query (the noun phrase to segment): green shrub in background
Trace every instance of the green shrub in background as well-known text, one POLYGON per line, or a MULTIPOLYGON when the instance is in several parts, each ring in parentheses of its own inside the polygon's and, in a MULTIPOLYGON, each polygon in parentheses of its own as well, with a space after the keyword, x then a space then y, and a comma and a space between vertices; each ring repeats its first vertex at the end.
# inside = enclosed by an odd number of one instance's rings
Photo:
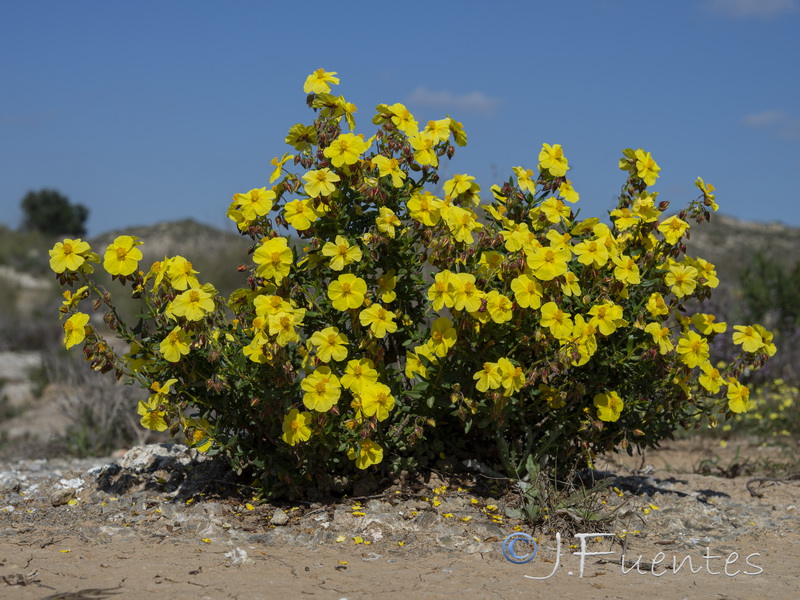
POLYGON ((181 431, 201 451, 226 456, 235 470, 250 472, 268 495, 347 489, 364 470, 383 472, 417 467, 443 456, 479 459, 519 478, 539 472, 556 475, 611 449, 655 446, 678 428, 747 410, 749 390, 736 379, 746 368, 758 368, 774 350, 769 332, 759 326, 733 326, 733 341, 742 348, 736 360, 722 368, 711 367, 708 344, 729 329, 709 314, 686 314, 683 302, 708 298, 718 281, 712 264, 683 254, 688 217, 702 223, 716 207, 712 187, 698 179, 699 197, 677 215, 664 218, 666 207, 650 190, 661 170, 648 152, 626 149, 618 166, 628 174, 609 226, 596 218, 578 220, 570 205, 580 199, 566 175, 570 167, 560 145, 542 144, 537 171, 521 166, 486 199, 472 176, 459 173, 443 183, 443 198, 428 189, 439 182, 438 165, 467 142, 461 124, 449 117, 420 125, 402 104, 379 105, 372 122, 378 129, 371 137, 355 133, 354 105, 330 92, 336 74, 319 70, 308 77, 305 88, 315 121, 291 126, 286 141, 293 151, 273 160, 269 185, 236 194, 226 213, 254 243, 245 286, 222 299, 183 256, 166 257, 140 272, 140 239, 120 235, 100 257, 84 241, 66 239, 51 250, 51 266, 67 289, 62 307, 66 347, 81 345, 92 368, 145 385, 152 395, 137 406, 142 425, 153 430, 181 431), (92 271, 99 262, 142 303, 136 323, 120 320, 111 294, 94 283, 92 271), (89 304, 131 349, 121 358, 100 335, 80 307, 89 304))

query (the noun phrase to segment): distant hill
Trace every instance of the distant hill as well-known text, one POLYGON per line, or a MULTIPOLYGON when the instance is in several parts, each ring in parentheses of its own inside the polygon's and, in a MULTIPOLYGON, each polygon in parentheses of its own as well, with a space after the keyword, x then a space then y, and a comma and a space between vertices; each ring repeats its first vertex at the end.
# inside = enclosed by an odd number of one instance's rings
POLYGON ((134 235, 144 242, 139 248, 143 252, 146 262, 162 259, 166 256, 181 255, 193 262, 201 263, 210 255, 227 255, 233 252, 241 253, 242 261, 246 260, 247 250, 253 243, 250 238, 189 219, 165 222, 144 226, 132 226, 106 232, 89 240, 92 247, 102 255, 101 251, 119 235, 134 235))
POLYGON ((200 281, 212 283, 224 294, 244 285, 247 275, 237 271, 236 267, 242 264, 252 264, 248 251, 254 242, 249 238, 189 219, 182 220, 158 223, 153 225, 127 227, 102 234, 88 241, 102 257, 103 249, 119 235, 134 235, 144 243, 139 247, 144 257, 140 265, 141 270, 146 270, 152 262, 176 255, 180 255, 188 259, 199 273, 200 281))
POLYGON ((730 319, 739 319, 744 317, 741 295, 741 279, 743 270, 749 266, 755 254, 760 253, 781 266, 788 272, 800 259, 800 229, 779 223, 762 223, 745 221, 721 214, 713 214, 710 222, 700 225, 692 224, 689 238, 686 242, 688 256, 704 258, 715 265, 720 284, 705 309, 730 319))
POLYGON ((800 259, 800 229, 780 223, 764 223, 745 221, 721 214, 713 214, 710 222, 699 225, 692 225, 686 251, 692 256, 700 256, 713 263, 724 272, 738 275, 741 269, 748 263, 755 252, 761 251, 777 262, 791 267, 800 259))

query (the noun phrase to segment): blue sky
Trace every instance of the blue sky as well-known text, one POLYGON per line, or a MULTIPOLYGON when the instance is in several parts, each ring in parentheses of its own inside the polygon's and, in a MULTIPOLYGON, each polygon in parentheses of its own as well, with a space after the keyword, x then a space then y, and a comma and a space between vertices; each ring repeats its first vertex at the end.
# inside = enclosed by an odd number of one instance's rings
POLYGON ((51 187, 90 208, 89 235, 121 227, 189 217, 227 228, 224 212, 233 194, 269 184, 270 159, 289 150, 282 140, 291 124, 313 120, 301 87, 307 75, 319 67, 338 72, 342 84, 333 90, 358 106, 356 131, 371 135, 375 104, 404 102, 421 122, 449 114, 463 122, 470 141, 445 167, 445 174, 470 173, 485 187, 509 176, 512 165, 535 168, 542 142, 562 144, 572 167, 568 174, 580 195, 581 216, 601 216, 611 209, 625 175, 616 166, 623 147, 645 148, 663 169, 654 191, 677 208, 697 195, 693 183, 698 175, 716 186, 721 212, 744 219, 800 225, 797 176, 800 171, 800 0, 680 0, 649 2, 623 0, 387 3, 365 2, 126 2, 4 1, 0 13, 0 221, 15 227, 20 221, 19 201, 28 190, 51 187))

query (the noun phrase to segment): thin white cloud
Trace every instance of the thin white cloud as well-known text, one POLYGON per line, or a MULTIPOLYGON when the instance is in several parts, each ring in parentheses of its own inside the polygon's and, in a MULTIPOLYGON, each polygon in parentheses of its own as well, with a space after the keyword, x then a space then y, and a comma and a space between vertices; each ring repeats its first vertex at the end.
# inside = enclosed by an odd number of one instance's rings
POLYGON ((800 8, 797 0, 704 0, 703 6, 708 12, 720 16, 738 19, 770 19, 798 12, 800 8))
POLYGON ((794 140, 800 140, 800 118, 781 110, 768 110, 747 115, 741 121, 744 126, 763 130, 779 138, 794 140))
POLYGON ((490 97, 479 91, 462 94, 455 94, 449 91, 434 91, 421 86, 408 95, 407 102, 412 105, 429 107, 447 110, 454 116, 458 113, 470 113, 491 116, 501 103, 500 99, 490 97))

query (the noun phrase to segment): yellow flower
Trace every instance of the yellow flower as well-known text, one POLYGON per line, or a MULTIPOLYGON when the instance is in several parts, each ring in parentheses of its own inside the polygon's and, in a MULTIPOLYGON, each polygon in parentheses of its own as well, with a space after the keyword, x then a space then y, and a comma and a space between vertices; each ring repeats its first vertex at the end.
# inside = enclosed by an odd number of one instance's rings
POLYGON ((371 383, 376 383, 378 379, 378 374, 374 366, 373 360, 362 358, 361 359, 348 361, 344 374, 341 379, 341 384, 352 392, 356 394, 360 393, 362 387, 371 383))
POLYGON ((327 242, 322 249, 322 254, 331 258, 329 265, 332 270, 337 271, 341 271, 345 266, 355 262, 359 262, 363 255, 361 249, 356 245, 351 246, 344 236, 337 235, 334 242, 327 242))
POLYGON ((341 361, 346 358, 348 352, 345 346, 349 344, 346 336, 335 327, 328 327, 313 334, 310 339, 311 343, 315 346, 317 355, 322 362, 327 363, 332 359, 335 361, 341 361))
POLYGON ((708 361, 709 355, 709 348, 707 340, 693 331, 688 331, 679 339, 678 344, 677 351, 682 361, 688 366, 692 368, 696 367, 708 361))
POLYGON ((261 243, 255 251, 253 255, 253 260, 257 264, 256 273, 257 275, 266 279, 274 279, 276 284, 280 284, 283 279, 289 274, 293 259, 292 251, 288 246, 288 242, 286 238, 282 237, 275 237, 261 243))
POLYGON ((146 402, 140 401, 138 406, 137 411, 141 416, 140 423, 143 427, 150 430, 159 432, 166 431, 169 427, 165 417, 166 412, 153 405, 150 401, 146 402))
POLYGON ((536 278, 543 281, 549 281, 566 273, 568 269, 568 263, 572 255, 570 250, 566 248, 555 248, 552 246, 545 246, 538 248, 534 248, 529 251, 525 250, 527 264, 536 278))
POLYGON ((593 265, 596 269, 605 265, 609 258, 609 254, 607 249, 603 240, 593 239, 584 241, 576 245, 572 250, 577 257, 580 263, 588 266, 593 265))
POLYGON ((565 200, 571 203, 574 203, 578 201, 580 197, 578 193, 574 189, 570 181, 566 180, 560 184, 558 191, 560 195, 564 197, 565 200))
POLYGON ((456 197, 470 190, 471 186, 471 182, 476 178, 465 174, 455 174, 452 179, 445 182, 443 187, 444 191, 447 196, 456 197))
POLYGON ((455 240, 469 244, 475 242, 471 232, 482 227, 481 223, 477 220, 477 216, 472 210, 468 210, 457 206, 449 206, 445 215, 447 225, 455 240))
POLYGON ((641 279, 638 265, 633 258, 625 255, 619 255, 612 258, 615 265, 614 272, 614 277, 619 281, 631 285, 636 285, 640 283, 641 279))
POLYGON ((390 303, 396 299, 396 292, 394 291, 397 283, 397 277, 394 269, 390 269, 389 271, 379 276, 377 280, 378 286, 377 294, 379 294, 380 298, 383 303, 390 303))
POLYGON ((390 238, 395 239, 396 227, 400 226, 401 222, 395 213, 389 207, 379 207, 379 215, 376 219, 376 224, 378 231, 387 234, 390 238))
POLYGON ((633 213, 631 209, 627 207, 623 207, 621 208, 617 208, 610 212, 610 216, 614 219, 614 225, 618 231, 623 231, 629 229, 635 225, 641 220, 639 216, 633 213))
POLYGON ((277 157, 273 158, 270 162, 274 169, 270 177, 270 184, 272 184, 275 180, 279 178, 283 170, 284 164, 289 160, 294 158, 294 155, 286 153, 279 160, 277 157))
POLYGON ((481 306, 484 293, 475 286, 475 276, 468 273, 459 273, 453 274, 448 278, 448 282, 452 284, 453 288, 452 294, 453 302, 453 308, 457 310, 465 310, 468 312, 477 312, 481 306))
POLYGON ((447 269, 436 274, 434 278, 434 283, 428 288, 427 297, 432 303, 434 310, 438 311, 445 307, 452 308, 454 304, 453 292, 456 290, 450 280, 451 278, 456 276, 447 269))
MULTIPOLYGON (((168 265, 166 273, 173 288, 177 290, 185 290, 190 287, 200 287, 200 283, 195 276, 198 272, 193 269, 192 263, 182 256, 178 255, 168 260, 168 265)), ((157 279, 156 285, 159 283, 157 279)))
POLYGON ((250 361, 260 364, 265 364, 270 362, 272 358, 272 354, 269 348, 268 340, 264 336, 264 334, 256 334, 250 343, 242 348, 243 353, 250 361))
POLYGON ((244 219, 248 221, 253 221, 259 216, 265 216, 272 208, 273 202, 276 198, 276 193, 272 190, 267 190, 265 186, 264 188, 253 189, 245 194, 239 192, 233 196, 232 208, 241 212, 244 219))
POLYGON ((304 93, 308 94, 312 93, 317 94, 326 94, 331 91, 330 84, 339 84, 339 78, 334 77, 338 72, 328 72, 321 68, 316 70, 307 77, 303 87, 304 93))
POLYGON ((574 343, 578 353, 578 357, 573 359, 571 363, 575 366, 580 366, 587 363, 597 350, 597 342, 596 335, 598 330, 595 324, 586 321, 580 313, 574 316, 574 326, 571 339, 566 340, 574 343))
POLYGON ((569 168, 567 160, 563 153, 561 145, 557 144, 551 146, 545 143, 542 148, 539 154, 539 167, 540 171, 544 170, 548 170, 553 177, 563 177, 569 168))
POLYGON ((88 243, 79 239, 64 239, 63 242, 57 242, 49 252, 50 257, 50 268, 56 273, 62 273, 65 271, 76 271, 83 265, 86 260, 86 256, 91 250, 88 243))
POLYGON ((65 290, 63 293, 64 300, 60 309, 60 312, 65 313, 69 312, 69 310, 76 307, 81 300, 89 296, 88 286, 82 286, 73 293, 69 290, 65 290))
POLYGON ((343 166, 355 164, 359 159, 360 155, 369 148, 370 143, 364 140, 363 135, 357 135, 350 133, 340 134, 324 151, 324 155, 331 159, 331 164, 335 167, 339 168, 343 166))
POLYGON ((166 360, 170 362, 178 362, 183 355, 187 355, 190 351, 189 345, 192 337, 179 326, 176 326, 159 345, 159 350, 166 360))
POLYGON ((649 313, 654 317, 660 316, 668 314, 669 310, 665 303, 662 295, 657 292, 653 292, 648 298, 646 306, 649 313))
POLYGON ((748 387, 741 384, 734 378, 730 376, 728 383, 727 396, 729 409, 735 413, 742 413, 747 411, 750 407, 750 401, 749 399, 750 391, 748 387))
POLYGON ((434 167, 438 167, 438 158, 436 154, 435 147, 437 143, 437 137, 431 134, 423 131, 409 136, 408 140, 414 152, 415 159, 421 166, 429 165, 434 167))
POLYGON ((438 142, 445 142, 449 139, 451 130, 450 119, 448 118, 444 118, 446 119, 434 120, 429 121, 423 131, 435 137, 438 142))
POLYGON ((386 108, 392 122, 397 128, 408 136, 416 134, 418 131, 418 123, 408 109, 402 103, 396 103, 386 108))
POLYGON ((336 103, 339 112, 342 112, 351 131, 355 128, 355 120, 353 114, 358 111, 356 105, 345 100, 343 96, 336 97, 336 103))
POLYGON ((669 271, 665 276, 665 283, 671 287, 671 291, 676 297, 680 298, 692 294, 696 288, 698 271, 693 267, 680 264, 674 264, 669 267, 669 271))
POLYGON ((698 380, 702 387, 712 394, 718 393, 724 381, 718 369, 713 367, 708 361, 700 366, 702 373, 698 379, 698 380))
POLYGON ((503 264, 504 259, 504 255, 499 252, 489 250, 481 252, 478 267, 478 276, 490 279, 499 271, 503 264))
POLYGON ((776 347, 773 341, 773 333, 760 325, 757 324, 752 326, 761 337, 763 341, 763 346, 759 349, 771 357, 776 353, 776 347))
POLYGON ((405 376, 410 379, 427 379, 429 375, 428 369, 425 362, 419 357, 423 357, 435 364, 437 361, 435 355, 430 355, 427 347, 425 345, 418 346, 411 350, 406 350, 406 362, 404 370, 405 376))
POLYGON ((559 340, 567 340, 573 332, 573 323, 570 314, 560 309, 552 300, 541 307, 541 326, 549 328, 553 336, 559 340))
POLYGON ((519 250, 535 238, 529 229, 527 223, 516 223, 506 220, 505 228, 499 232, 504 240, 504 247, 510 252, 515 252, 519 250))
POLYGON ((447 355, 449 349, 453 347, 457 340, 457 333, 450 319, 446 317, 439 317, 434 322, 431 328, 431 339, 427 344, 429 349, 438 357, 443 357, 447 355))
POLYGON ((550 223, 560 223, 562 219, 568 219, 572 211, 559 199, 555 198, 549 198, 540 205, 540 209, 550 223))
POLYGON ((145 401, 139 401, 137 408, 137 413, 141 415, 140 424, 146 428, 155 431, 164 431, 168 428, 168 424, 164 417, 166 413, 165 409, 169 402, 169 393, 173 384, 178 382, 176 378, 170 378, 163 385, 156 381, 151 386, 151 390, 156 393, 152 395, 145 401))
POLYGON ((71 316, 64 324, 63 328, 65 333, 64 338, 64 342, 66 350, 82 342, 85 338, 85 329, 89 319, 88 314, 78 312, 71 316))
POLYGON ((719 207, 715 200, 715 195, 711 193, 716 189, 712 184, 705 184, 702 178, 698 177, 695 185, 702 191, 704 198, 704 204, 709 207, 714 211, 717 211, 719 207))
POLYGON ((520 390, 524 386, 525 380, 525 376, 522 368, 513 364, 506 358, 504 357, 499 359, 497 364, 498 368, 498 373, 502 387, 504 388, 503 393, 504 396, 510 396, 515 392, 520 390))
POLYGON ((651 334, 654 342, 658 344, 659 348, 659 353, 663 355, 674 349, 674 347, 670 337, 670 329, 657 323, 652 322, 645 326, 644 330, 651 334))
POLYGON ((463 147, 467 144, 467 136, 464 130, 462 123, 448 116, 450 130, 455 140, 456 144, 463 147))
POLYGON ((284 219, 298 231, 304 231, 310 228, 312 223, 318 219, 319 215, 313 208, 309 200, 295 199, 284 206, 284 219))
POLYGON ((655 196, 651 195, 646 195, 646 196, 635 199, 632 208, 633 214, 640 218, 644 223, 657 222, 660 212, 655 206, 655 196))
POLYGON ((390 411, 395 407, 395 400, 389 387, 381 383, 376 382, 363 385, 359 394, 361 399, 361 409, 363 414, 368 417, 375 416, 379 422, 388 419, 390 411))
POLYGON ((308 440, 311 435, 311 430, 312 414, 307 411, 300 411, 293 407, 285 417, 282 426, 283 431, 282 436, 283 441, 292 446, 308 440))
POLYGON ((498 363, 488 362, 484 362, 482 370, 477 372, 473 375, 473 379, 477 381, 476 388, 478 391, 485 392, 490 389, 496 389, 500 387, 502 374, 501 374, 498 363))
POLYGON ((654 185, 655 181, 659 176, 660 168, 653 159, 649 152, 644 152, 641 148, 635 151, 635 163, 636 175, 645 182, 648 187, 654 185))
POLYGON ((491 290, 486 296, 486 309, 492 321, 496 323, 503 323, 512 319, 512 302, 505 296, 495 290, 491 290))
POLYGON ((599 419, 606 422, 614 422, 618 420, 624 407, 624 402, 615 390, 610 392, 597 394, 594 398, 593 403, 597 410, 597 414, 599 419))
POLYGON ((540 308, 543 291, 542 285, 538 281, 534 280, 523 274, 511 281, 511 288, 514 293, 515 299, 518 305, 523 308, 530 308, 535 309, 540 308))
POLYGON ((363 304, 365 295, 367 290, 366 282, 362 279, 351 274, 345 274, 340 276, 329 284, 327 292, 328 297, 332 302, 333 307, 337 310, 342 311, 358 308, 363 304))
POLYGON ((192 419, 188 421, 187 428, 191 430, 187 437, 190 446, 202 453, 206 453, 212 446, 214 441, 209 432, 211 427, 209 422, 205 419, 192 419))
POLYGON ((363 440, 358 443, 358 448, 350 448, 347 454, 349 459, 354 460, 358 469, 366 469, 371 465, 380 463, 383 458, 383 450, 381 446, 371 440, 363 440))
POLYGON ((702 335, 710 335, 716 333, 724 333, 727 328, 727 323, 723 322, 716 322, 716 316, 712 314, 698 313, 691 316, 691 322, 702 335))
POLYGON ((177 296, 170 304, 170 309, 172 314, 178 317, 182 316, 191 321, 197 321, 203 318, 205 315, 214 310, 214 303, 212 295, 201 288, 192 288, 177 296))
POLYGON ((322 196, 323 197, 329 196, 334 192, 336 188, 334 184, 340 180, 339 176, 328 168, 324 168, 316 170, 309 171, 302 176, 306 183, 304 186, 306 193, 313 198, 322 196))
POLYGON ((298 341, 299 337, 294 327, 301 324, 305 315, 305 309, 297 308, 269 315, 268 320, 269 334, 277 337, 276 342, 280 347, 285 347, 288 343, 298 341))
POLYGON ((329 367, 320 367, 301 380, 301 389, 305 392, 303 398, 303 403, 308 409, 320 412, 325 412, 331 409, 334 404, 339 400, 341 393, 341 389, 339 380, 331 371, 329 367))
POLYGON ((716 288, 719 284, 719 280, 717 276, 715 266, 702 258, 691 259, 690 257, 685 257, 684 262, 692 266, 698 270, 698 279, 702 278, 706 280, 703 285, 710 288, 716 288))
POLYGON ((682 220, 676 216, 671 216, 663 221, 658 227, 658 229, 664 236, 667 243, 671 245, 677 244, 685 233, 689 228, 689 224, 682 220))
POLYGON ((421 193, 415 192, 408 201, 407 206, 411 218, 427 226, 434 226, 440 221, 441 215, 441 210, 444 206, 443 202, 428 192, 426 191, 421 193))
POLYGON ((736 325, 734 328, 735 332, 732 337, 734 344, 741 345, 745 352, 754 353, 758 351, 763 346, 763 339, 753 326, 746 326, 736 325))
POLYGON ((596 326, 600 333, 605 336, 611 335, 618 327, 627 325, 627 321, 623 320, 623 308, 620 306, 610 301, 606 301, 601 304, 594 305, 587 313, 593 317, 589 322, 596 326))
POLYGON ((114 275, 128 276, 135 272, 138 267, 138 261, 142 259, 142 253, 136 246, 143 244, 134 236, 123 235, 116 237, 112 244, 108 246, 105 253, 103 266, 109 274, 114 275))
POLYGON ((396 188, 402 187, 406 174, 399 166, 399 161, 393 157, 388 157, 381 155, 377 155, 372 158, 372 162, 378 169, 379 173, 379 177, 391 177, 392 186, 396 188))
POLYGON ((392 311, 388 311, 379 304, 375 303, 361 311, 359 315, 359 320, 362 326, 369 326, 370 330, 374 337, 379 338, 385 337, 387 333, 394 333, 397 329, 397 325, 394 321, 395 315, 392 311))
POLYGON ((533 179, 534 173, 532 170, 521 167, 512 167, 512 171, 516 174, 518 187, 524 192, 528 192, 532 194, 536 194, 535 185, 535 179, 533 179))
POLYGON ((264 317, 270 314, 276 314, 283 311, 291 311, 291 304, 287 302, 281 297, 276 295, 265 294, 254 297, 253 304, 257 316, 264 317))

